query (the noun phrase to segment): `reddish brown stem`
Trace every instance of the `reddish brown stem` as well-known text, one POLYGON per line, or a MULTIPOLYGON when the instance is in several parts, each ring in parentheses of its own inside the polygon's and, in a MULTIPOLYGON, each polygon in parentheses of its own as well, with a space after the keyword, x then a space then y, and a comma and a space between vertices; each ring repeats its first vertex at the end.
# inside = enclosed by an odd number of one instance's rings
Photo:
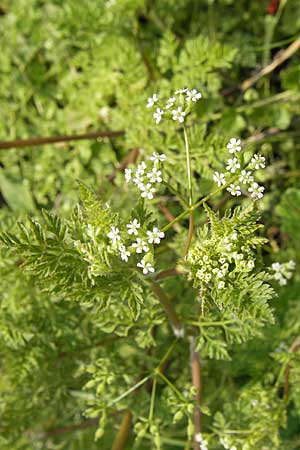
POLYGON ((40 137, 31 138, 27 139, 20 139, 9 141, 0 141, 0 149, 7 149, 31 146, 45 145, 46 144, 64 142, 81 140, 88 139, 93 139, 107 137, 116 137, 124 135, 124 130, 120 130, 118 131, 104 131, 92 132, 80 134, 64 135, 60 136, 40 137))
POLYGON ((199 443, 196 439, 196 435, 201 432, 201 413, 200 409, 201 395, 201 368, 199 354, 196 350, 195 336, 191 337, 191 364, 192 380, 192 384, 196 391, 195 397, 194 399, 195 403, 194 408, 194 429, 195 427, 194 436, 194 450, 199 450, 199 443))
POLYGON ((112 450, 123 450, 125 447, 128 440, 131 426, 132 422, 132 414, 130 410, 127 410, 124 415, 119 429, 112 446, 112 450))
MULTIPOLYGON (((175 217, 173 215, 167 207, 161 203, 160 204, 159 202, 158 207, 165 216, 168 221, 171 222, 173 221, 175 217)), ((173 229, 177 232, 180 232, 181 228, 179 224, 178 223, 174 223, 173 225, 173 229)))

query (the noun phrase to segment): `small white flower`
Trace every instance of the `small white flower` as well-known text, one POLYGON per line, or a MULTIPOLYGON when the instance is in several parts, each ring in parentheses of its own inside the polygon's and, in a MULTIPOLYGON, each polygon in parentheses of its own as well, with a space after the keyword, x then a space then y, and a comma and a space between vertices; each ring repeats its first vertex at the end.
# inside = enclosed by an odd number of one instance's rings
POLYGON ((147 168, 147 166, 145 162, 143 160, 137 167, 136 174, 139 175, 143 175, 145 171, 147 168))
POLYGON ((153 117, 155 120, 156 124, 157 124, 161 121, 162 117, 162 116, 164 113, 164 111, 159 108, 157 108, 155 114, 154 112, 153 117))
POLYGON ((216 182, 219 187, 226 184, 226 181, 224 173, 215 172, 213 176, 213 180, 216 182))
POLYGON ((182 112, 182 107, 178 107, 177 110, 172 110, 172 113, 173 117, 172 117, 174 121, 179 121, 177 122, 182 123, 184 122, 184 118, 186 113, 183 110, 182 112))
POLYGON ((136 220, 138 219, 134 219, 133 221, 126 225, 128 229, 127 231, 129 235, 134 234, 134 235, 138 235, 138 231, 137 231, 140 227, 140 223, 136 220))
POLYGON ((281 263, 277 262, 273 263, 271 267, 274 272, 273 277, 279 284, 281 286, 283 286, 287 284, 287 280, 292 278, 293 272, 295 268, 295 264, 294 261, 290 261, 286 263, 281 263))
POLYGON ((193 89, 191 90, 186 92, 186 99, 187 101, 191 101, 195 102, 202 98, 202 94, 195 89, 193 89))
POLYGON ((155 167, 153 167, 152 171, 147 174, 147 178, 148 177, 150 182, 153 183, 158 183, 162 182, 161 174, 162 172, 155 167))
POLYGON ((140 238, 138 238, 135 240, 137 241, 132 244, 132 247, 136 249, 136 253, 140 253, 145 252, 146 254, 149 250, 149 246, 148 248, 147 242, 140 238))
POLYGON ((230 185, 227 189, 228 193, 229 191, 231 195, 236 196, 240 196, 241 194, 241 189, 239 185, 234 184, 230 184, 230 185))
POLYGON ((294 269, 295 271, 296 263, 292 260, 291 260, 287 262, 286 265, 288 269, 289 270, 293 271, 294 269))
POLYGON ((232 158, 234 159, 228 159, 227 163, 226 170, 230 171, 231 173, 235 173, 237 169, 241 168, 240 167, 240 163, 239 165, 237 158, 232 158))
POLYGON ((204 439, 201 433, 197 433, 196 435, 195 433, 195 441, 200 444, 199 446, 200 450, 208 450, 208 444, 207 440, 204 439))
POLYGON ((157 94, 153 94, 153 96, 148 98, 148 102, 146 107, 149 108, 153 107, 154 105, 158 100, 157 94))
POLYGON ((220 281, 218 284, 218 289, 224 289, 225 285, 225 282, 224 281, 220 281))
POLYGON ((151 245, 152 243, 159 244, 161 240, 162 239, 163 239, 165 235, 164 232, 160 231, 157 227, 154 227, 152 231, 147 231, 148 239, 148 241, 151 245))
POLYGON ((257 154, 254 154, 251 160, 251 163, 255 170, 257 170, 265 168, 265 157, 262 156, 257 154))
POLYGON ((247 267, 250 269, 253 269, 255 266, 255 262, 253 260, 249 260, 247 263, 247 267))
POLYGON ((147 198, 150 200, 154 198, 154 195, 152 195, 156 192, 155 188, 152 187, 151 183, 146 183, 148 184, 139 186, 139 188, 142 192, 141 195, 143 198, 147 198))
POLYGON ((125 168, 125 179, 128 184, 131 180, 132 176, 132 169, 129 168, 125 168))
POLYGON ((248 184, 252 182, 253 182, 254 178, 253 179, 252 172, 250 171, 243 170, 242 169, 241 174, 239 178, 239 181, 244 184, 248 184))
POLYGON ((179 328, 178 328, 174 326, 173 328, 173 332, 175 336, 175 337, 180 338, 184 338, 185 334, 185 329, 183 327, 179 328))
POLYGON ((174 97, 170 97, 167 102, 165 106, 166 109, 168 109, 173 106, 176 100, 176 98, 174 97))
POLYGON ((248 191, 251 195, 251 198, 255 199, 259 199, 263 198, 264 187, 263 186, 259 186, 258 183, 255 182, 254 181, 248 189, 248 191))
POLYGON ((227 149, 229 150, 229 153, 235 154, 236 152, 240 152, 242 148, 241 145, 241 140, 239 139, 233 138, 232 137, 227 145, 227 149))
POLYGON ((138 174, 140 173, 136 172, 135 176, 132 181, 133 181, 134 185, 135 183, 139 189, 142 190, 144 185, 143 180, 144 182, 144 178, 143 174, 138 174))
POLYGON ((112 226, 110 231, 107 235, 108 238, 112 241, 113 245, 116 245, 117 241, 121 240, 120 239, 119 233, 120 233, 119 229, 113 226, 112 226))
POLYGON ((154 152, 150 158, 149 159, 155 163, 153 164, 159 164, 159 162, 164 162, 166 159, 166 155, 164 154, 159 154, 155 152, 154 152))
POLYGON ((130 256, 130 252, 126 250, 126 247, 122 244, 120 244, 118 248, 120 253, 120 256, 123 261, 128 262, 128 257, 130 256))
POLYGON ((181 89, 180 89, 176 91, 175 92, 176 95, 182 94, 187 92, 189 90, 187 88, 183 88, 181 89))
POLYGON ((153 273, 155 271, 151 264, 146 262, 143 257, 143 259, 139 262, 141 263, 137 263, 137 267, 139 267, 143 269, 143 274, 148 274, 149 272, 153 273))

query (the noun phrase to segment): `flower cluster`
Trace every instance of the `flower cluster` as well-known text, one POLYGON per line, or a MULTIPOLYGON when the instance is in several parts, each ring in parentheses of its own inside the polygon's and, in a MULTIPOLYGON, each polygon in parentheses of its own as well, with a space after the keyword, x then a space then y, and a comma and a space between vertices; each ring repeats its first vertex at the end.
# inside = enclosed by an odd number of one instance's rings
POLYGON ((143 274, 153 273, 155 270, 152 264, 150 249, 154 244, 159 244, 164 237, 164 232, 160 231, 156 226, 151 230, 144 231, 137 219, 135 218, 126 225, 126 231, 122 232, 122 236, 119 228, 112 226, 107 236, 109 239, 113 248, 117 250, 122 261, 127 262, 132 254, 136 254, 140 255, 145 254, 142 258, 136 265, 138 267, 142 269, 143 274), (147 257, 148 252, 149 256, 147 257))
POLYGON ((184 122, 191 105, 192 105, 202 98, 202 94, 195 89, 190 89, 184 88, 174 92, 173 96, 172 96, 163 104, 160 100, 156 93, 152 95, 154 96, 148 98, 146 107, 151 108, 156 107, 154 114, 153 112, 153 117, 156 123, 159 124, 164 116, 170 118, 174 121, 179 122, 180 124, 184 122))
POLYGON ((143 161, 138 165, 136 170, 134 171, 130 168, 125 168, 125 179, 127 183, 131 183, 131 182, 137 186, 141 193, 141 196, 150 200, 154 198, 154 194, 156 193, 156 189, 155 185, 162 182, 162 177, 161 164, 166 160, 166 156, 163 154, 159 154, 154 152, 150 158, 148 158, 152 161, 152 165, 149 169, 144 161, 143 161))
POLYGON ((208 444, 207 440, 204 439, 201 433, 197 433, 195 436, 195 440, 198 444, 199 442, 199 450, 208 450, 208 444))
POLYGON ((214 287, 219 290, 225 289, 232 272, 236 274, 243 272, 251 272, 255 266, 255 262, 251 248, 245 245, 242 238, 237 231, 234 231, 221 239, 211 239, 206 241, 206 245, 196 246, 189 252, 188 261, 193 268, 193 278, 197 281, 197 285, 205 286, 210 285, 210 289, 214 287))
POLYGON ((250 196, 253 200, 261 199, 264 194, 264 187, 259 185, 258 183, 254 181, 253 171, 265 168, 265 158, 260 155, 254 154, 248 166, 250 170, 244 169, 241 170, 241 163, 238 155, 242 148, 240 139, 231 138, 227 146, 229 153, 233 155, 226 163, 226 173, 219 172, 215 172, 212 179, 217 183, 218 187, 225 186, 227 183, 228 178, 230 178, 232 173, 236 175, 236 180, 227 187, 227 191, 234 196, 240 196, 242 193, 242 188, 246 188, 250 196))
POLYGON ((273 273, 273 278, 278 282, 280 286, 283 286, 287 284, 287 280, 291 279, 295 268, 295 262, 291 260, 286 263, 282 263, 276 262, 272 264, 271 269, 273 273))

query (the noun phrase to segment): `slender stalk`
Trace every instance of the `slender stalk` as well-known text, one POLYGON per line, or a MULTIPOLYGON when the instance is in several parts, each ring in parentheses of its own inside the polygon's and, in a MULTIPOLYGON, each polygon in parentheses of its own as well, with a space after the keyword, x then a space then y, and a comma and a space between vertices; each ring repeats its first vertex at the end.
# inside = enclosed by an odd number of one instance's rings
POLYGON ((154 415, 155 398, 156 394, 157 378, 155 375, 152 386, 151 399, 150 405, 149 418, 149 422, 151 423, 153 419, 154 415))
POLYGON ((191 161, 189 148, 189 144, 187 132, 185 126, 183 126, 184 139, 185 143, 186 156, 187 174, 188 181, 189 201, 189 205, 190 209, 189 216, 189 228, 188 235, 184 250, 183 257, 186 258, 192 239, 194 231, 195 222, 194 217, 194 213, 192 209, 193 201, 192 177, 191 170, 191 161))
POLYGON ((152 374, 149 375, 145 377, 129 389, 113 400, 112 401, 109 405, 109 407, 110 407, 126 397, 132 392, 139 388, 141 386, 152 377, 152 374))
POLYGON ((158 375, 173 391, 178 397, 179 398, 185 403, 186 403, 186 399, 178 389, 174 385, 165 375, 158 371, 158 375))
POLYGON ((183 126, 184 139, 185 143, 186 156, 187 172, 188 181, 189 201, 189 206, 191 207, 193 203, 193 195, 192 186, 191 167, 191 162, 190 158, 189 145, 188 138, 185 126, 183 126))
POLYGON ((111 450, 121 450, 125 449, 126 444, 128 440, 131 426, 132 422, 132 415, 131 411, 127 410, 124 414, 120 427, 112 445, 112 446, 111 450))
POLYGON ((194 228, 195 224, 194 215, 194 211, 192 211, 190 212, 189 221, 189 226, 188 235, 184 250, 183 257, 185 258, 187 255, 193 236, 194 228))

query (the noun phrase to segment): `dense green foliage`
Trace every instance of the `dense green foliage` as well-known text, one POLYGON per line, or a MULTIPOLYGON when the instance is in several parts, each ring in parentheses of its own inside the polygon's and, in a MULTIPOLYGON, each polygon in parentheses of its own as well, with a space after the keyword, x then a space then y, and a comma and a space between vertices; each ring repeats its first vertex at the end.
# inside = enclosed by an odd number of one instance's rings
MULTIPOLYGON (((300 29, 300 3, 294 0, 281 0, 277 13, 270 10, 271 1, 197 0, 2 0, 0 7, 1 52, 0 57, 1 141, 97 131, 122 131, 119 136, 0 150, 0 280, 0 336, 1 340, 0 391, 0 446, 1 450, 192 449, 194 445, 197 388, 192 384, 191 355, 200 355, 201 377, 201 431, 210 450, 300 450, 300 184, 299 104, 300 94, 300 50, 245 90, 242 83, 298 38, 300 29), (230 195, 224 184, 216 188, 214 172, 224 172, 228 155, 227 143, 232 136, 242 139, 243 149, 237 158, 242 170, 251 168, 253 153, 266 157, 266 170, 259 166, 254 177, 266 189, 263 198, 253 200, 250 195, 230 195), (160 123, 153 121, 154 110, 145 106, 154 92, 166 100, 184 86, 202 92, 202 99, 187 105, 184 130, 166 111, 160 123), (141 197, 138 188, 123 178, 125 165, 134 171, 154 153, 166 155, 166 161, 153 166, 163 178, 153 198, 141 197), (136 219, 140 225, 139 236, 149 247, 143 263, 125 227, 136 219), (116 435, 124 418, 130 423, 128 441, 117 448, 116 435), (129 254, 120 259, 120 249, 109 235, 116 227, 120 232, 120 243, 129 254), (186 133, 192 171, 193 203, 186 166, 186 133), (156 227, 165 234, 160 243, 148 238, 156 227), (191 243, 187 237, 193 219, 196 223, 191 243)), ((238 175, 226 168, 234 184, 238 175)), ((183 93, 177 100, 185 108, 183 93)))

